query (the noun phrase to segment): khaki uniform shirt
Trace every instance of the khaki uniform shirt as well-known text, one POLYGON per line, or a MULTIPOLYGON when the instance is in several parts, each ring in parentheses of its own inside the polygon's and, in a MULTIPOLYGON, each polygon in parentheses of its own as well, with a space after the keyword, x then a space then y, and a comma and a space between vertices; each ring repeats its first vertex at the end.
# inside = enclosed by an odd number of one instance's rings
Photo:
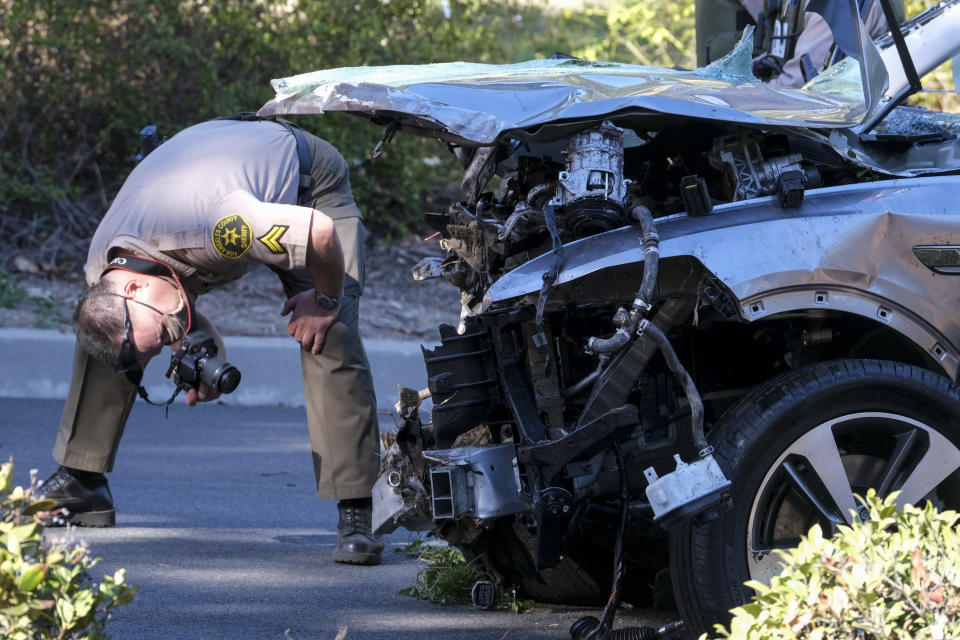
POLYGON ((114 253, 128 251, 165 262, 176 271, 187 291, 195 295, 242 276, 252 261, 289 269, 304 266, 313 209, 296 205, 299 176, 295 137, 284 126, 273 122, 220 120, 190 126, 159 146, 132 171, 95 232, 86 263, 86 283, 94 284, 114 253))
MULTIPOLYGON (((785 62, 782 73, 770 81, 771 85, 790 87, 802 87, 805 83, 801 70, 801 56, 807 53, 819 73, 828 64, 834 41, 833 35, 827 23, 819 14, 812 12, 805 12, 803 29, 796 42, 793 58, 785 62)), ((876 39, 888 32, 888 27, 879 0, 873 0, 862 18, 863 22, 870 37, 876 39)), ((763 0, 743 0, 742 4, 756 21, 764 5, 763 0)))

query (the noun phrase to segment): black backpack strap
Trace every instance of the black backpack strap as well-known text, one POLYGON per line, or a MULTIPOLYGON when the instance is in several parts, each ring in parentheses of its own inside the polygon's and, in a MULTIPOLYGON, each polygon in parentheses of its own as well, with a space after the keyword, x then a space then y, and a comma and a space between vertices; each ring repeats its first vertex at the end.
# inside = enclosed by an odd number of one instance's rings
POLYGON ((285 124, 294 137, 296 142, 299 167, 298 201, 302 199, 312 188, 314 181, 311 171, 311 155, 308 143, 303 130, 285 121, 281 120, 281 124, 285 124))
POLYGON ((285 126, 294 137, 296 144, 299 169, 298 202, 309 192, 313 185, 314 181, 311 171, 311 154, 304 130, 285 119, 274 116, 261 116, 254 112, 239 112, 232 114, 218 117, 217 120, 262 121, 271 121, 285 126))

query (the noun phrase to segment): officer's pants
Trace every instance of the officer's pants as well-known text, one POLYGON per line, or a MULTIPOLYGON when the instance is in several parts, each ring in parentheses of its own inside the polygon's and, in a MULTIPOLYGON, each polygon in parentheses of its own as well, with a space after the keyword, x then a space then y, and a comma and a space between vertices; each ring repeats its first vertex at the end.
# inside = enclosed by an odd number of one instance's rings
MULTIPOLYGON (((365 231, 359 217, 334 220, 344 254, 346 273, 344 294, 337 320, 329 329, 321 352, 315 356, 301 349, 301 360, 309 430, 319 498, 338 499, 368 497, 379 468, 379 434, 374 389, 369 365, 358 331, 359 301, 363 286, 363 244, 365 231)), ((136 395, 136 388, 106 365, 88 356, 77 346, 75 355, 72 380, 53 454, 61 465, 96 472, 111 472, 125 424, 136 395)), ((277 271, 288 296, 314 286, 305 270, 277 271)))

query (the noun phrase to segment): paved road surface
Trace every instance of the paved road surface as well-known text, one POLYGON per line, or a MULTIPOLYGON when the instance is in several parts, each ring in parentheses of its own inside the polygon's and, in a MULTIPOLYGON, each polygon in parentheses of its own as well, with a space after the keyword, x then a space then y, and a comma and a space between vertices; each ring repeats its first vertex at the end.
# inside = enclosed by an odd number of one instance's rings
MULTIPOLYGON (((165 421, 162 410, 138 402, 132 413, 110 482, 120 514, 116 529, 78 529, 74 531, 103 562, 93 570, 96 577, 126 566, 129 581, 141 586, 135 602, 120 611, 107 628, 115 640, 286 640, 322 640, 335 638, 339 626, 347 627, 347 639, 395 640, 420 639, 537 640, 568 638, 569 625, 578 618, 598 611, 545 606, 523 615, 478 611, 466 606, 441 607, 397 594, 413 582, 420 563, 393 551, 415 537, 403 531, 389 537, 383 566, 353 567, 332 563, 330 553, 336 540, 336 504, 315 499, 305 417, 302 408, 203 406, 192 409, 176 404, 165 421)), ((30 468, 38 468, 43 478, 54 469, 50 454, 62 406, 60 399, 0 398, 0 460, 14 455, 18 483, 26 483, 30 468)), ((647 619, 651 612, 633 611, 621 616, 621 623, 651 624, 668 618, 647 619)))

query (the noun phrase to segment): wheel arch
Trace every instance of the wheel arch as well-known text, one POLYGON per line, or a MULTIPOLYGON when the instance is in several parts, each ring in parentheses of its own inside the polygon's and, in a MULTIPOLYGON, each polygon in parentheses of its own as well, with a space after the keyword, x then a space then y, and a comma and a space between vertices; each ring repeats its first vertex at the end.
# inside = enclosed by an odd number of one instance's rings
POLYGON ((853 357, 867 357, 893 360, 924 367, 945 375, 952 380, 957 380, 960 354, 951 342, 939 331, 922 317, 905 306, 867 291, 834 285, 796 286, 762 292, 739 301, 741 312, 748 322, 767 321, 786 321, 790 318, 823 318, 823 322, 832 323, 842 318, 855 320, 854 324, 863 328, 865 334, 870 332, 889 337, 891 348, 885 351, 880 344, 873 345, 868 353, 844 354, 853 357), (911 352, 907 359, 902 355, 908 345, 911 352))
POLYGON ((838 295, 818 287, 756 297, 734 305, 723 303, 724 312, 701 307, 698 318, 675 330, 673 337, 680 356, 693 375, 704 401, 708 422, 717 421, 738 398, 784 373, 824 361, 858 359, 885 360, 918 367, 952 380, 957 378, 956 354, 942 346, 946 342, 921 319, 887 302, 881 303, 858 294, 838 295), (751 318, 731 317, 730 306, 750 314, 751 318), (877 317, 877 308, 886 309, 886 318, 877 317), (810 305, 809 300, 819 300, 830 304, 810 305))

